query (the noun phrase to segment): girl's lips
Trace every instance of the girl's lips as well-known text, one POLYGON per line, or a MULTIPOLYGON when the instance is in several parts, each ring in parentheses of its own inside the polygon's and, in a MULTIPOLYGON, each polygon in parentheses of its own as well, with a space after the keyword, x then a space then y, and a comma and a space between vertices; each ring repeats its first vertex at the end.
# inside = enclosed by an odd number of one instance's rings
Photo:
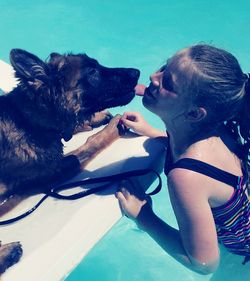
POLYGON ((135 94, 139 96, 143 96, 146 88, 146 86, 141 84, 137 84, 139 85, 136 85, 135 89, 133 90, 135 90, 135 94))
POLYGON ((150 90, 149 86, 148 88, 146 88, 144 92, 144 96, 155 99, 155 97, 150 90))

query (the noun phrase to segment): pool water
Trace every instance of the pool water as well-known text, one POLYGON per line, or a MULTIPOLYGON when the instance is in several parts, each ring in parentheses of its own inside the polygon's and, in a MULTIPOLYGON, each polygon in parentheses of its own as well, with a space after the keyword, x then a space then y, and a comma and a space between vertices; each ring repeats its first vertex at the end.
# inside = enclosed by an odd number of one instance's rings
MULTIPOLYGON (((148 83, 148 76, 161 66, 168 57, 173 55, 176 51, 190 45, 202 42, 211 44, 229 50, 238 58, 244 71, 250 72, 250 37, 249 33, 250 19, 250 2, 246 0, 230 1, 226 2, 217 0, 204 1, 190 0, 182 1, 158 0, 128 0, 124 1, 108 0, 49 0, 39 0, 35 1, 21 0, 0 0, 0 58, 8 62, 10 48, 22 48, 34 53, 45 59, 52 52, 85 52, 106 66, 114 66, 135 67, 141 70, 140 83, 148 83)), ((186 280, 201 281, 205 280, 218 281, 225 280, 229 281, 250 280, 250 264, 241 266, 242 258, 231 254, 221 249, 222 258, 220 267, 215 274, 206 276, 199 275, 188 270, 168 256, 149 236, 137 228, 134 223, 126 218, 122 218, 112 229, 91 251, 68 277, 65 281, 138 281, 181 281, 186 280)), ((174 227, 176 223, 171 207, 166 187, 154 199, 154 208, 157 214, 174 227)), ((125 107, 113 109, 112 113, 122 113, 126 110, 142 112, 147 120, 153 125, 163 129, 163 124, 154 116, 142 107, 140 98, 136 97, 133 102, 125 107)), ((166 186, 166 178, 163 183, 166 186)))

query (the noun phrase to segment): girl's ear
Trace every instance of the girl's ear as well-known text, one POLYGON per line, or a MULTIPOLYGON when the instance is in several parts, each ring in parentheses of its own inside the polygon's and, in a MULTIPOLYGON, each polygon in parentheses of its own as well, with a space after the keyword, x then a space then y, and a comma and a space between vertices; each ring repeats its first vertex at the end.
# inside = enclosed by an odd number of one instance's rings
POLYGON ((196 108, 189 111, 186 116, 187 120, 191 121, 192 122, 196 122, 200 121, 206 117, 207 116, 207 112, 205 108, 201 107, 197 108, 196 108))

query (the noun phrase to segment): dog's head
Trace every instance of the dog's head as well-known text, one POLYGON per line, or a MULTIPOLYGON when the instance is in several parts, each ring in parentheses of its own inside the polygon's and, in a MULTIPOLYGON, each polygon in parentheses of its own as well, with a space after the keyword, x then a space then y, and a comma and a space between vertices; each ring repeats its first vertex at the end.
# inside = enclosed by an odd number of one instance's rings
POLYGON ((13 49, 10 54, 10 61, 15 70, 17 78, 19 78, 20 82, 19 86, 25 101, 34 106, 34 110, 32 114, 34 119, 41 126, 56 130, 67 140, 72 136, 74 130, 78 123, 81 123, 95 113, 104 109, 128 104, 134 97, 134 87, 136 86, 139 76, 139 70, 131 68, 108 68, 101 65, 95 60, 84 54, 72 55, 74 54, 62 55, 53 52, 46 63, 34 55, 19 49, 13 49), (37 114, 37 118, 33 115, 37 114))

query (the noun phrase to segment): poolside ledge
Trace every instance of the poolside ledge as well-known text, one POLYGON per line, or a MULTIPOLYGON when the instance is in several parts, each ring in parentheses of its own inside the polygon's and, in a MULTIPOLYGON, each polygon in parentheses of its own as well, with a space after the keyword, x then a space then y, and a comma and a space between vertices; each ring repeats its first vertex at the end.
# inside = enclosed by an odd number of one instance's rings
MULTIPOLYGON (((113 194, 118 184, 112 184, 108 192, 101 194, 96 194, 74 201, 65 201, 49 198, 32 214, 23 220, 4 227, 0 227, 0 240, 4 243, 15 241, 21 241, 24 253, 19 263, 8 270, 1 277, 1 281, 18 281, 22 280, 29 281, 51 281, 63 280, 74 268, 89 251, 122 216, 117 200, 113 194)), ((148 168, 150 167, 161 171, 164 152, 164 143, 159 139, 149 139, 145 137, 130 134, 126 138, 122 138, 116 141, 93 160, 82 174, 78 175, 75 179, 81 179, 109 175, 135 169, 148 168)), ((0 60, 0 87, 4 92, 8 92, 16 85, 17 81, 13 75, 13 70, 11 66, 0 60)), ((24 201, 8 214, 0 219, 1 220, 14 216, 23 212, 31 207, 40 199, 42 195, 37 195, 31 197, 24 201)), ((65 152, 69 152, 84 143, 88 136, 100 130, 100 127, 91 132, 81 133, 74 136, 69 142, 65 143, 65 152)), ((153 181, 153 177, 143 177, 140 179, 147 189, 153 181)))

